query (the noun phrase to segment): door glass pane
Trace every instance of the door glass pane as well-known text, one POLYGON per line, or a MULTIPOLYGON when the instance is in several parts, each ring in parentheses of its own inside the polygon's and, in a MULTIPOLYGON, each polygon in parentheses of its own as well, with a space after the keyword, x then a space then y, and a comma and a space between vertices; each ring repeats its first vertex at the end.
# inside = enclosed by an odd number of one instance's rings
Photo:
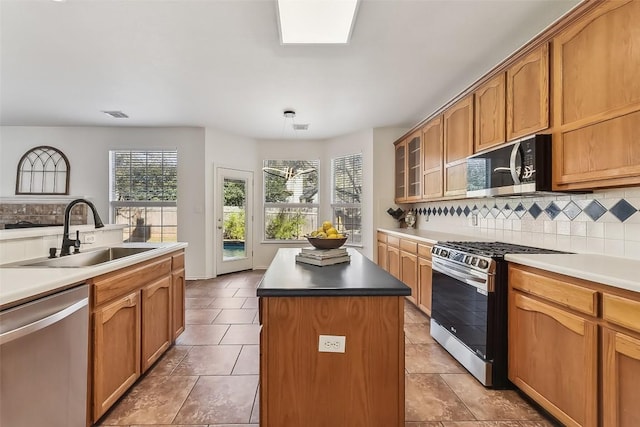
POLYGON ((223 218, 223 261, 231 260, 246 257, 246 249, 245 245, 246 233, 245 227, 246 207, 246 198, 247 184, 244 180, 228 178, 224 178, 224 195, 223 218))

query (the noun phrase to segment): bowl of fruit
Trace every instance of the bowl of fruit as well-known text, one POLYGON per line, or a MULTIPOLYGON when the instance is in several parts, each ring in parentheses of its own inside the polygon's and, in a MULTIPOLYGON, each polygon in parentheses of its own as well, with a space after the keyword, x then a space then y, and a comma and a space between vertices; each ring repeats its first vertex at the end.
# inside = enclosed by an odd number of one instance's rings
POLYGON ((311 245, 319 249, 333 249, 341 247, 347 241, 347 235, 344 233, 340 233, 333 225, 330 221, 324 221, 321 227, 305 236, 311 245))

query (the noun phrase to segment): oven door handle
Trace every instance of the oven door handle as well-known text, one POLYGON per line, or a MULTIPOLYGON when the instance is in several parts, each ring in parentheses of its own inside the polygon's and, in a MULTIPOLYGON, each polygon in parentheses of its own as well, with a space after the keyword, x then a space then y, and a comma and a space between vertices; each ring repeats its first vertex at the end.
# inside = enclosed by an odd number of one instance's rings
POLYGON ((493 289, 489 289, 487 277, 484 280, 469 273, 458 269, 451 266, 446 265, 437 259, 435 257, 432 261, 432 266, 433 270, 437 271, 443 274, 447 275, 486 292, 493 292, 493 289))

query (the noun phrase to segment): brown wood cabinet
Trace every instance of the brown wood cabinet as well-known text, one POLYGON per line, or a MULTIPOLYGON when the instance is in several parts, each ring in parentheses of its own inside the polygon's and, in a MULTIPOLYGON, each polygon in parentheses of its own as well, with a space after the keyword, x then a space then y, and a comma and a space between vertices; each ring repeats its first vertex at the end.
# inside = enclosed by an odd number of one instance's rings
POLYGON ((443 194, 443 137, 442 116, 439 116, 426 124, 422 129, 422 152, 423 156, 422 161, 423 176, 422 185, 422 197, 424 200, 442 198, 443 194))
POLYGON ((505 142, 506 119, 505 98, 505 73, 500 73, 485 83, 475 91, 475 106, 474 111, 475 119, 474 152, 478 152, 503 143, 505 142))
POLYGON ((640 294, 522 266, 510 264, 509 269, 509 378, 518 387, 567 426, 595 426, 616 427, 640 425, 640 408, 637 403, 637 385, 640 380, 640 294))
POLYGON ((406 197, 406 179, 407 181, 406 172, 406 140, 396 143, 395 148, 395 194, 394 199, 395 203, 401 203, 405 201, 406 197))
POLYGON ((91 422, 96 422, 169 347, 179 333, 180 327, 184 330, 184 252, 180 251, 162 256, 90 279, 92 320, 90 357, 91 375, 89 386, 91 422), (172 264, 179 268, 172 271, 172 264))
POLYGON ((134 291, 96 309, 92 315, 93 325, 93 399, 93 422, 100 418, 139 377, 141 373, 140 342, 141 331, 140 316, 140 300, 139 291, 134 291))
POLYGON ((395 203, 412 202, 420 200, 422 196, 421 184, 422 180, 422 173, 421 142, 422 136, 420 131, 416 131, 407 138, 396 145, 396 186, 395 203))
POLYGON ((544 130, 549 127, 549 55, 548 42, 543 44, 517 61, 506 70, 506 136, 508 141, 544 130))
POLYGON ((388 271, 388 262, 387 243, 387 239, 386 234, 377 231, 377 263, 383 270, 388 271))
POLYGON ((553 41, 553 90, 554 114, 553 153, 555 189, 587 189, 612 186, 635 185, 640 183, 640 145, 637 138, 640 133, 640 80, 637 73, 640 68, 640 40, 637 30, 640 19, 640 1, 619 0, 603 2, 559 34, 553 41))
POLYGON ((473 103, 473 95, 469 95, 461 100, 445 111, 443 115, 444 141, 444 196, 459 196, 466 195, 466 158, 473 153, 473 138, 474 126, 473 103))
POLYGON ((419 293, 418 288, 418 268, 417 243, 413 241, 405 239, 401 239, 400 264, 400 275, 399 279, 404 283, 411 288, 411 295, 406 298, 415 305, 418 304, 419 293))
POLYGON ((417 305, 419 309, 429 316, 431 316, 432 296, 432 280, 431 245, 420 243, 418 246, 418 301, 417 305))
POLYGON ((399 247, 400 243, 400 239, 397 237, 391 235, 387 235, 387 271, 396 278, 400 279, 400 251, 399 247))

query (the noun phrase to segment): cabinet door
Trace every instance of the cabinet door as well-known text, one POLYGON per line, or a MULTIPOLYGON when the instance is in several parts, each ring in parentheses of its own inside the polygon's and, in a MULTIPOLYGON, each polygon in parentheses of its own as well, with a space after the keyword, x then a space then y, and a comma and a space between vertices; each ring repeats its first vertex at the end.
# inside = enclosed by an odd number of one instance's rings
POLYGON ((505 103, 505 73, 500 73, 477 89, 475 93, 475 106, 474 110, 475 120, 474 150, 477 152, 500 144, 505 142, 505 120, 506 116, 505 103))
POLYGON ((395 145, 395 202, 397 203, 406 201, 406 140, 395 145))
POLYGON ((142 372, 146 371, 164 352, 170 345, 172 341, 171 318, 172 309, 171 304, 171 275, 160 279, 147 285, 142 288, 142 344, 141 348, 142 354, 142 372))
POLYGON ((387 248, 387 244, 383 242, 378 241, 377 244, 377 263, 383 270, 388 271, 387 258, 388 260, 387 248))
POLYGON ((598 417, 597 408, 597 357, 598 351, 596 323, 557 307, 512 290, 509 296, 509 379, 523 391, 567 426, 596 426, 598 417))
POLYGON ((139 292, 136 291, 99 308, 93 313, 93 352, 94 356, 93 365, 93 422, 101 417, 106 411, 140 376, 140 305, 139 292))
POLYGON ((553 41, 553 64, 554 128, 558 130, 553 134, 554 181, 556 189, 569 189, 592 188, 625 185, 634 185, 640 183, 640 145, 637 138, 640 133, 640 79, 637 74, 640 67, 640 38, 637 31, 640 20, 640 1, 617 1, 603 2, 557 36, 553 41))
POLYGON ((388 272, 401 281, 400 268, 400 251, 397 247, 388 246, 387 249, 388 258, 387 259, 388 272))
POLYGON ((401 281, 411 288, 411 295, 406 298, 417 305, 419 292, 418 291, 418 269, 417 256, 413 254, 401 250, 400 254, 401 276, 401 281))
POLYGON ((603 366, 603 427, 634 427, 640 425, 640 405, 638 405, 638 384, 640 384, 640 340, 627 334, 603 327, 603 346, 602 350, 603 366))
POLYGON ((172 317, 171 315, 172 324, 171 328, 172 334, 172 341, 175 341, 180 334, 185 330, 185 287, 186 283, 185 278, 185 268, 172 272, 172 317))
POLYGON ((473 111, 473 95, 469 95, 456 103, 443 114, 444 139, 444 196, 457 196, 466 194, 466 158, 473 153, 473 124, 474 120, 473 111))
POLYGON ((422 160, 421 151, 421 130, 417 131, 408 138, 406 151, 407 161, 407 201, 417 201, 421 199, 422 195, 421 185, 422 177, 422 171, 421 164, 422 160))
POLYGON ((422 166, 423 168, 422 195, 424 199, 440 198, 443 194, 443 139, 442 116, 439 117, 427 123, 422 129, 423 133, 422 137, 423 155, 422 166))
POLYGON ((506 106, 507 110, 506 117, 507 141, 549 128, 549 78, 548 43, 544 44, 515 63, 506 71, 506 106))
POLYGON ((418 303, 418 308, 431 317, 432 293, 432 265, 431 260, 425 258, 419 257, 418 260, 418 294, 419 298, 418 303))

